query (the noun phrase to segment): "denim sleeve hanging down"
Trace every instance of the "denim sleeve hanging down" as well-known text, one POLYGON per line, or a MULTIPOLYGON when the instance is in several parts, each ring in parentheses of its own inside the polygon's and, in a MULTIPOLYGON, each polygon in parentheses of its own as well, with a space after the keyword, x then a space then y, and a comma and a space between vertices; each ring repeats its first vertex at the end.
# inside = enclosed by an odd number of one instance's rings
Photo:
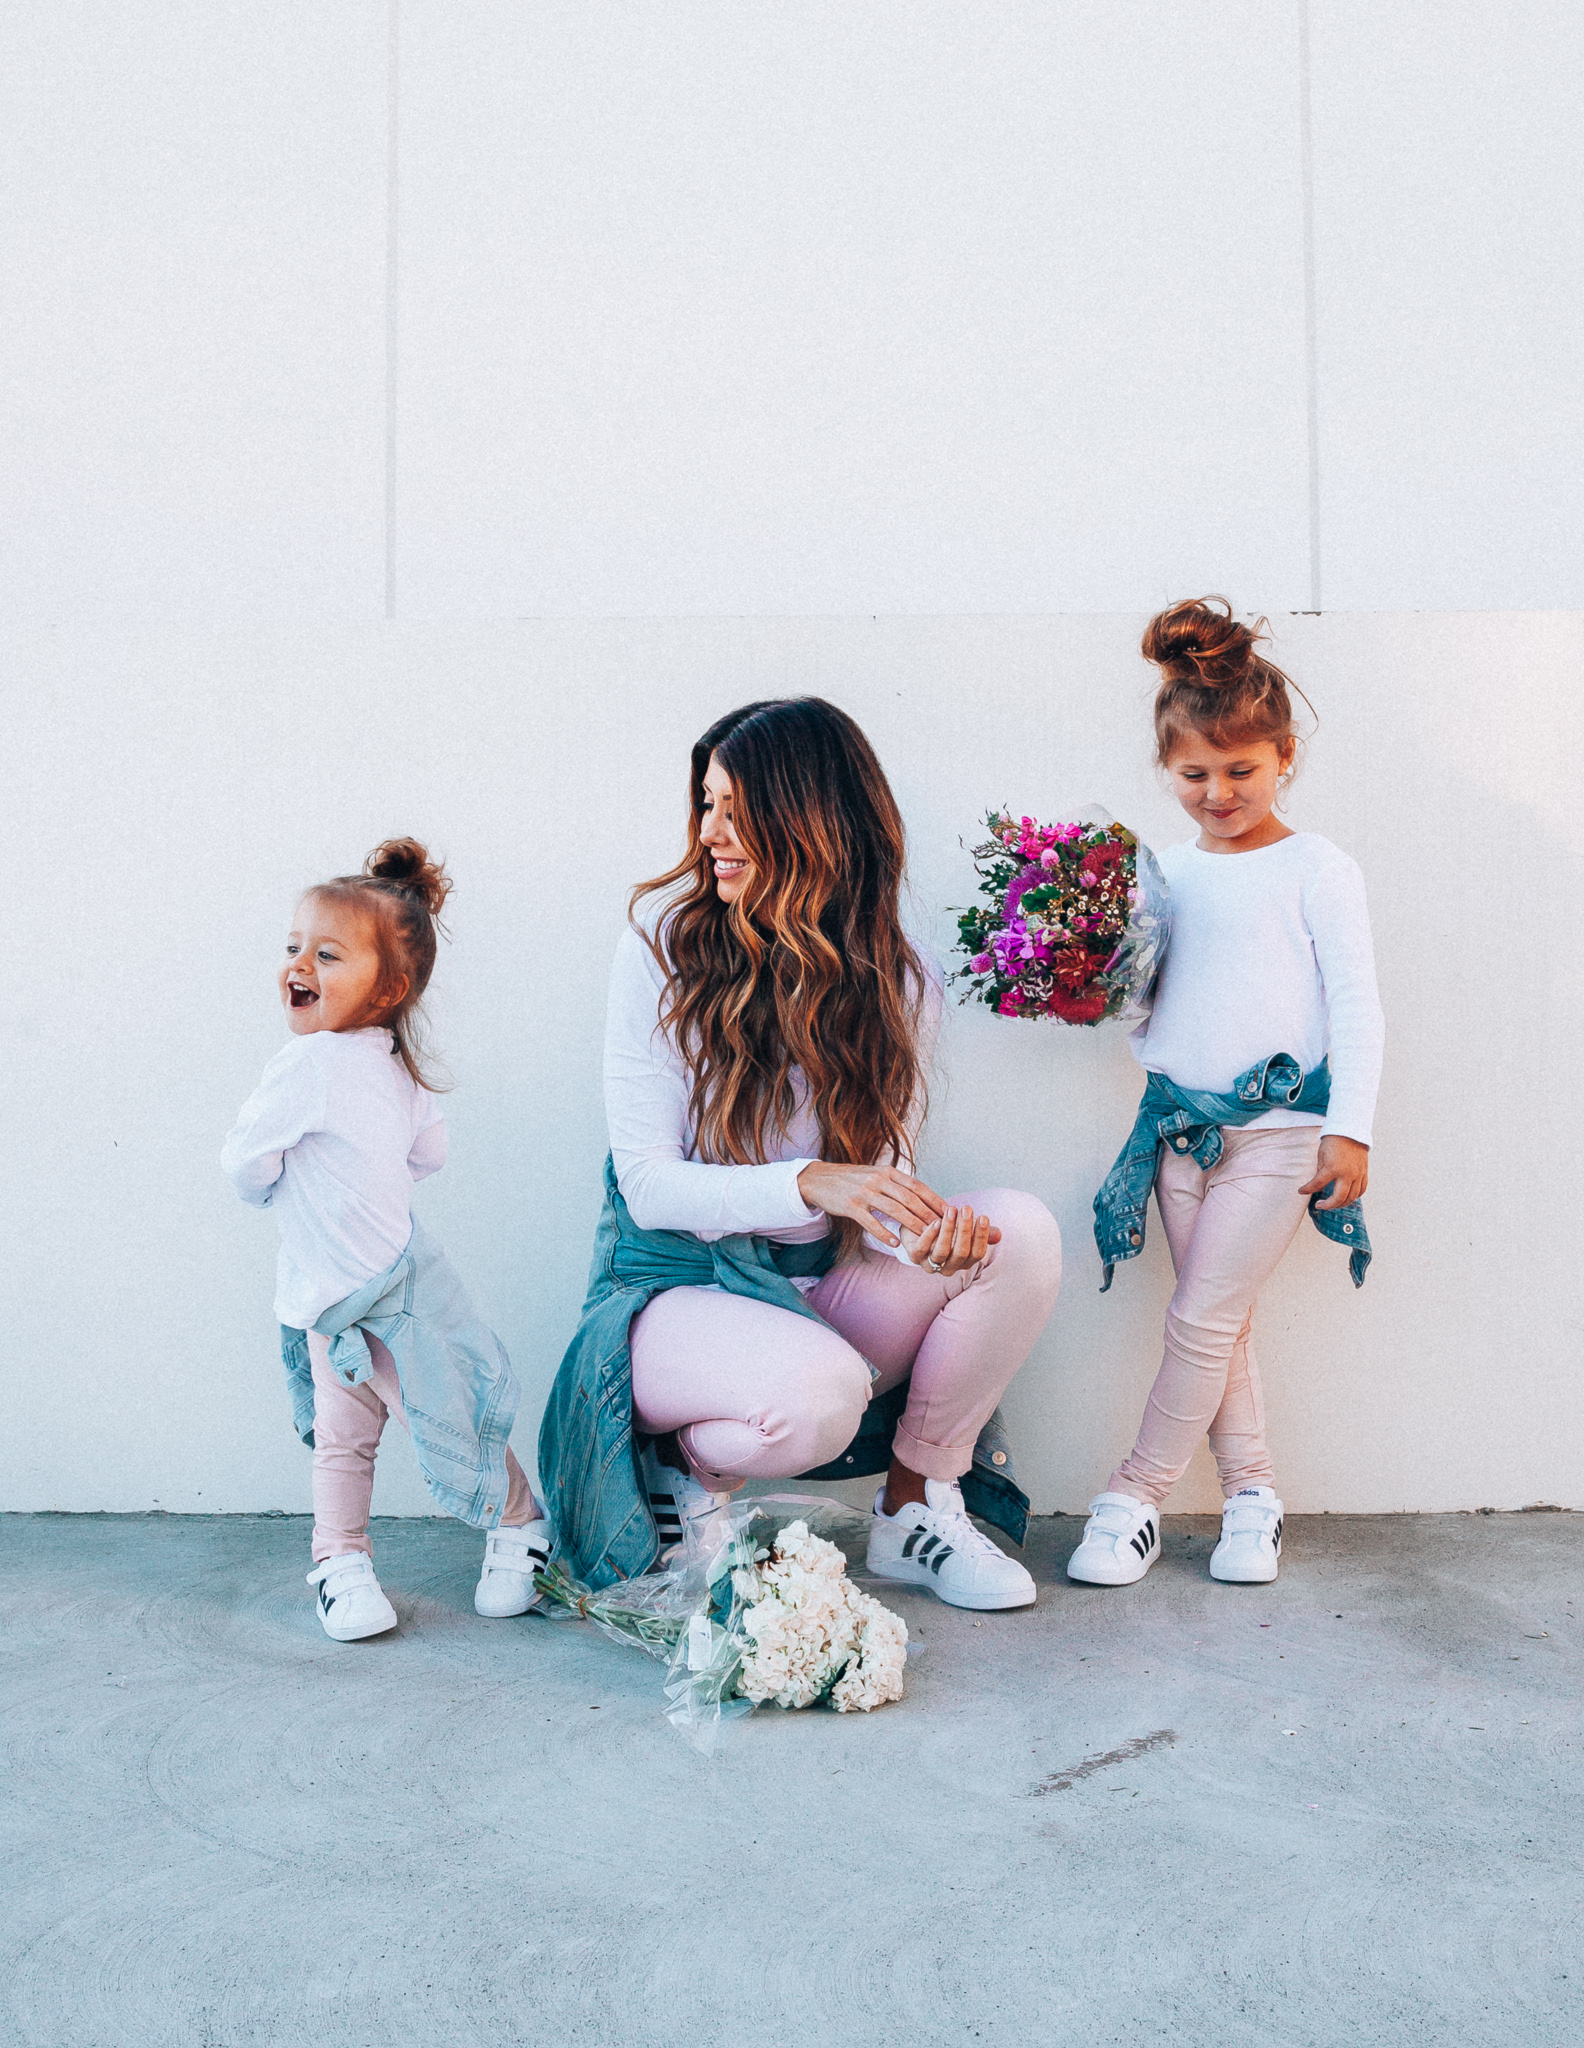
MULTIPOLYGON (((738 1235, 707 1241, 687 1232, 640 1230, 633 1222, 607 1157, 604 1208, 597 1230, 585 1305, 551 1390, 539 1434, 538 1466, 561 1557, 583 1581, 598 1590, 651 1569, 659 1552, 655 1525, 638 1472, 633 1433, 629 1332, 633 1320, 657 1294, 673 1286, 714 1286, 819 1321, 792 1280, 825 1274, 835 1260, 831 1238, 785 1244, 762 1236, 738 1235)), ((988 1421, 975 1449, 973 1470, 961 1481, 966 1505, 1021 1543, 1030 1504, 1013 1477, 999 1412, 988 1421)), ((886 1468, 892 1430, 907 1396, 901 1387, 872 1403, 848 1452, 804 1479, 866 1476, 886 1468)))
MULTIPOLYGON (((1162 1145, 1190 1154, 1207 1172, 1219 1161, 1224 1148, 1220 1127, 1244 1127, 1276 1107, 1323 1115, 1329 1103, 1330 1073, 1328 1060, 1306 1074, 1289 1054, 1270 1056, 1237 1078, 1229 1094, 1180 1089, 1161 1073, 1150 1072, 1133 1129, 1094 1200, 1096 1242, 1104 1268, 1102 1293, 1110 1287, 1116 1263, 1139 1255, 1145 1240, 1147 1206, 1162 1145)), ((1349 1268, 1355 1287, 1363 1285, 1372 1252, 1360 1202, 1330 1211, 1317 1207, 1328 1189, 1310 1197, 1309 1216, 1323 1235, 1350 1250, 1349 1268)))
MULTIPOLYGON (((495 1528, 507 1500, 506 1450, 521 1392, 503 1345, 474 1309, 459 1278, 436 1241, 415 1223, 406 1249, 390 1269, 327 1310, 315 1321, 315 1332, 328 1337, 331 1368, 349 1388, 367 1380, 374 1367, 365 1332, 378 1338, 391 1353, 418 1463, 432 1497, 447 1512, 477 1527, 495 1528)), ((281 1325, 281 1345, 297 1432, 305 1444, 313 1447, 314 1394, 306 1336, 303 1330, 281 1325)))

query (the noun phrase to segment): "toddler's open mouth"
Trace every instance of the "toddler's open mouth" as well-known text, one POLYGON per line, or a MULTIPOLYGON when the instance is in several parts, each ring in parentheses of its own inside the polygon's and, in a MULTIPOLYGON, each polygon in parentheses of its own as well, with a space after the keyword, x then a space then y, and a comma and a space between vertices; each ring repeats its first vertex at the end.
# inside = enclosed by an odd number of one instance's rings
POLYGON ((294 1009, 306 1008, 317 1002, 319 998, 316 992, 302 985, 289 984, 290 1006, 294 1009))

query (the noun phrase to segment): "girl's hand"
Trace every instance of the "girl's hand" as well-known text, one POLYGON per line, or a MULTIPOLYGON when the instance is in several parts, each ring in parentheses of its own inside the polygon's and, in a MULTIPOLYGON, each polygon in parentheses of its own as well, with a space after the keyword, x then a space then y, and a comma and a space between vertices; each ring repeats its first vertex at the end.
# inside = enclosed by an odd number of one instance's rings
POLYGON ((1327 1135, 1320 1140, 1316 1175, 1298 1191, 1306 1196, 1319 1192, 1334 1182, 1335 1186, 1330 1197, 1317 1203, 1316 1209, 1331 1210, 1346 1207, 1359 1200, 1367 1189, 1369 1146, 1339 1135, 1327 1135))
POLYGON ((920 1234, 903 1229, 902 1240, 910 1261, 942 1277, 948 1277, 982 1261, 991 1245, 1000 1241, 1001 1233, 985 1215, 976 1215, 972 1208, 946 1204, 939 1218, 920 1234))
POLYGON ((806 1204, 834 1217, 851 1218, 886 1245, 894 1248, 901 1240, 886 1227, 885 1218, 915 1234, 931 1229, 947 1206, 926 1184, 896 1168, 848 1166, 816 1161, 801 1170, 796 1184, 806 1204))

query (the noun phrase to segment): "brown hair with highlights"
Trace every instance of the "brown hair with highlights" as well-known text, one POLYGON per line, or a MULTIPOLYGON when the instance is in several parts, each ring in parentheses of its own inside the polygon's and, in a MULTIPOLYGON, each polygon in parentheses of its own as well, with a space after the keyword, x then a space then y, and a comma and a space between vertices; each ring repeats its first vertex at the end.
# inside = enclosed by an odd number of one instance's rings
MULTIPOLYGON (((633 890, 632 913, 647 895, 674 890, 647 940, 666 977, 660 1019, 691 1071, 690 1115, 700 1157, 719 1163, 763 1163, 771 1130, 786 1132, 797 1107, 793 1070, 801 1070, 827 1162, 864 1165, 904 1163, 912 1115, 926 1100, 917 1044, 926 973, 899 920, 906 840, 900 812, 875 753, 854 719, 822 698, 751 702, 717 720, 692 748, 687 849, 676 866, 633 890), (732 780, 734 829, 752 865, 748 885, 733 903, 720 900, 708 849, 701 842, 705 775, 713 757, 732 780)), ((851 1219, 832 1219, 841 1253, 855 1252, 862 1231, 851 1219)))
POLYGON ((384 842, 369 854, 359 875, 338 877, 307 890, 306 895, 342 904, 369 920, 380 959, 381 972, 368 1025, 390 1030, 395 1050, 415 1083, 439 1093, 445 1085, 430 1073, 421 1003, 435 964, 438 934, 444 931, 441 914, 453 886, 440 863, 431 859, 425 847, 413 837, 401 837, 384 842))
POLYGON ((1142 653, 1162 674, 1153 709, 1158 761, 1167 766, 1174 741, 1191 729, 1222 750, 1253 742, 1297 743, 1298 737, 1289 691, 1310 702, 1286 674, 1257 651, 1260 643, 1268 640, 1268 622, 1262 617, 1251 627, 1237 619, 1225 597, 1184 600, 1152 617, 1142 638, 1142 653))

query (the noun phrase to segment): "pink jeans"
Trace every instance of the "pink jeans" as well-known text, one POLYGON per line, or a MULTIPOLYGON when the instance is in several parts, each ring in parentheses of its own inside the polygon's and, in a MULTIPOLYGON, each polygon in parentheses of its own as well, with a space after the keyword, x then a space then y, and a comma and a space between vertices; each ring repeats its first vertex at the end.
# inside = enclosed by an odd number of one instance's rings
MULTIPOLYGON (((329 1339, 313 1330, 306 1332, 314 1387, 313 1505, 315 1518, 311 1552, 314 1563, 356 1551, 372 1555, 368 1529, 376 1453, 388 1415, 407 1427, 394 1360, 383 1343, 369 1332, 364 1332, 375 1364, 370 1379, 353 1388, 345 1387, 329 1366, 329 1339)), ((506 1454, 509 1489, 501 1526, 520 1526, 536 1518, 537 1509, 529 1482, 509 1448, 506 1454)))
POLYGON ((907 1407, 894 1439, 895 1457, 926 1477, 950 1481, 968 1471, 977 1434, 1030 1350, 1053 1309, 1061 1278, 1060 1238, 1055 1221, 1040 1200, 999 1188, 954 1198, 988 1214, 1003 1236, 979 1265, 946 1279, 865 1247, 857 1261, 834 1268, 806 1298, 821 1320, 707 1287, 678 1287, 658 1294, 633 1322, 630 1339, 634 1424, 648 1435, 678 1431, 682 1451, 700 1482, 719 1492, 753 1479, 790 1477, 835 1459, 853 1438, 870 1397, 912 1375, 907 1407))
POLYGON ((1159 1505, 1182 1475, 1207 1431, 1226 1498, 1246 1486, 1274 1484, 1265 1436, 1262 1388, 1250 1336, 1254 1299, 1295 1236, 1308 1204, 1298 1189, 1315 1174, 1319 1125, 1255 1129, 1223 1128, 1223 1157, 1208 1173, 1188 1155, 1164 1151, 1154 1189, 1178 1278, 1166 1318, 1164 1355, 1133 1450, 1107 1483, 1110 1489, 1159 1505))

